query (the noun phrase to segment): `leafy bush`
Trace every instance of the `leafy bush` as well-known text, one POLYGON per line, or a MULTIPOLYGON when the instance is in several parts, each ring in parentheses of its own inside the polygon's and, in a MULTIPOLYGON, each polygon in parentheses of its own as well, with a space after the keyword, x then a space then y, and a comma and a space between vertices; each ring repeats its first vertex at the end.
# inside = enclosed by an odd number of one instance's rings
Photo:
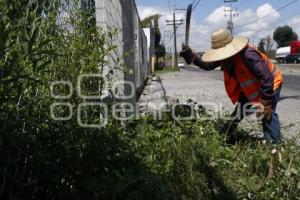
POLYGON ((136 131, 137 136, 136 140, 131 140, 139 156, 153 172, 161 175, 170 189, 182 199, 297 199, 300 189, 300 177, 298 169, 300 165, 300 160, 297 156, 300 152, 300 148, 291 142, 287 141, 276 147, 279 152, 277 159, 276 174, 275 178, 267 179, 268 169, 268 163, 272 157, 271 152, 272 146, 268 146, 248 137, 247 134, 240 130, 237 134, 236 140, 234 144, 229 144, 227 136, 219 132, 219 127, 223 120, 215 121, 207 121, 185 122, 180 125, 175 121, 170 120, 158 122, 150 119, 138 121, 136 131))
MULTIPOLYGON (((61 5, 59 1, 27 1, 15 0, 13 1, 1 1, 0 5, 1 13, 1 42, 0 51, 1 55, 0 72, 1 77, 0 94, 1 103, 0 108, 0 150, 1 161, 0 168, 0 199, 7 199, 104 199, 119 198, 126 195, 136 195, 130 193, 151 183, 159 185, 159 178, 149 178, 151 174, 143 166, 134 155, 126 142, 122 140, 123 129, 117 124, 110 125, 105 129, 96 129, 92 130, 79 127, 75 117, 68 121, 54 121, 50 114, 50 106, 55 102, 66 102, 62 100, 55 100, 50 95, 50 86, 53 81, 69 81, 76 88, 77 79, 79 75, 89 73, 102 74, 109 83, 110 74, 105 74, 104 67, 107 63, 107 59, 116 46, 114 40, 117 30, 104 32, 94 25, 93 15, 79 8, 79 4, 72 4, 72 9, 67 5, 61 5)), ((68 101, 76 113, 75 105, 85 101, 73 95, 68 101)), ((58 89, 58 94, 65 95, 67 89, 63 87, 58 89)), ((100 96, 105 86, 101 80, 101 90, 96 94, 100 96)), ((117 59, 115 69, 122 66, 117 59)), ((61 110, 60 114, 68 115, 67 111, 61 110)), ((154 195, 145 189, 144 194, 154 195)), ((86 89, 94 89, 91 85, 86 89)), ((75 90, 70 91, 74 94, 75 90)))

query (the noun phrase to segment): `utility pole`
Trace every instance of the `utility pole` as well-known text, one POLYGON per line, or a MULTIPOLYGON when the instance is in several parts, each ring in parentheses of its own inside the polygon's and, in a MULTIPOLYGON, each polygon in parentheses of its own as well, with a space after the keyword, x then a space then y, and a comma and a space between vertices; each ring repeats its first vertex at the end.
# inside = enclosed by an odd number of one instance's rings
POLYGON ((166 25, 170 25, 173 26, 173 31, 174 45, 174 49, 173 60, 172 58, 173 62, 173 66, 177 69, 178 69, 177 50, 177 39, 176 34, 177 28, 178 26, 183 24, 183 19, 177 20, 176 18, 175 9, 176 11, 175 1, 176 0, 174 0, 173 15, 173 20, 167 20, 165 21, 169 24, 166 25))
POLYGON ((225 14, 225 19, 228 15, 229 17, 229 19, 227 23, 227 28, 230 32, 232 36, 233 34, 233 28, 234 30, 233 19, 234 17, 238 17, 237 9, 232 8, 232 4, 233 2, 237 2, 237 0, 224 0, 224 3, 229 3, 229 9, 226 9, 224 10, 225 14), (230 14, 227 14, 228 13, 230 14))

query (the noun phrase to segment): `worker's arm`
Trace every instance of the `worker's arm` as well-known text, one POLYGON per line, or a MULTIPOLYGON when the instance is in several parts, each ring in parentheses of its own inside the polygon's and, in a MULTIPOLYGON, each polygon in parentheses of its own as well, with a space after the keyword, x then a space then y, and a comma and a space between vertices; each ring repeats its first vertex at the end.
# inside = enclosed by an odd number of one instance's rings
POLYGON ((201 58, 197 56, 196 56, 193 62, 193 64, 207 71, 212 70, 213 70, 218 67, 221 65, 217 62, 213 63, 207 63, 203 62, 201 58))
POLYGON ((268 63, 264 61, 264 60, 259 53, 255 49, 251 48, 247 48, 244 53, 243 59, 250 72, 259 80, 261 84, 261 88, 260 90, 262 97, 262 99, 267 100, 272 100, 273 91, 274 77, 274 76, 268 67, 268 63))
POLYGON ((180 56, 184 58, 187 64, 191 64, 192 63, 197 66, 203 69, 209 71, 207 70, 212 70, 220 66, 219 63, 207 63, 203 62, 201 58, 195 53, 192 50, 188 45, 183 45, 182 47, 182 51, 180 52, 180 56))

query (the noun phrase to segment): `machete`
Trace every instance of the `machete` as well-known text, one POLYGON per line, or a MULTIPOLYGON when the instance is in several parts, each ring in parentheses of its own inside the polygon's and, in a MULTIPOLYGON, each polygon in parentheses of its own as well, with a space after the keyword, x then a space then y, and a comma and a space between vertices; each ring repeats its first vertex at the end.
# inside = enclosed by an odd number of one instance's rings
POLYGON ((187 8, 186 22, 186 26, 185 39, 185 45, 189 45, 189 37, 190 29, 190 25, 192 10, 193 5, 191 4, 189 4, 187 8))

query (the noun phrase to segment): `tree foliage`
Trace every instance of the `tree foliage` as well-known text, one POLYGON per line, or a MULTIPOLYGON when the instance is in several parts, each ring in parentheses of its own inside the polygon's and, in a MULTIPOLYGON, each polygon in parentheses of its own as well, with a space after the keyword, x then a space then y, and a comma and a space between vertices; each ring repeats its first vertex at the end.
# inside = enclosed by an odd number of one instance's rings
POLYGON ((262 39, 260 39, 260 41, 258 45, 258 50, 264 53, 265 51, 265 41, 262 37, 262 39))
POLYGON ((160 42, 161 36, 159 25, 159 21, 160 15, 158 14, 153 14, 155 15, 151 15, 143 19, 141 22, 143 28, 147 28, 150 27, 154 29, 155 37, 155 43, 157 46, 160 42))
POLYGON ((166 53, 165 48, 164 46, 159 44, 156 48, 156 52, 155 50, 157 58, 163 57, 165 54, 166 53))
POLYGON ((258 45, 258 49, 262 52, 266 54, 269 58, 274 58, 275 54, 275 52, 276 51, 272 50, 273 45, 274 45, 272 37, 269 35, 264 38, 261 38, 259 43, 258 45))
MULTIPOLYGON (((0 3, 1 16, 0 21, 1 30, 0 57, 0 186, 0 199, 98 199, 111 199, 113 195, 119 196, 107 191, 114 191, 124 185, 125 171, 130 169, 131 163, 137 163, 137 159, 132 156, 126 145, 116 137, 117 130, 111 132, 107 129, 86 129, 79 126, 75 115, 69 121, 55 121, 49 109, 55 103, 69 103, 75 114, 78 105, 86 100, 78 97, 76 92, 78 76, 84 74, 100 74, 109 80, 110 74, 106 74, 103 69, 107 64, 111 54, 116 48, 114 39, 118 30, 104 32, 93 25, 93 16, 81 9, 79 4, 72 4, 71 10, 65 10, 60 5, 60 1, 29 1, 13 0, 0 3), (69 81, 73 87, 69 88, 53 88, 56 95, 66 96, 70 92, 71 96, 68 100, 55 99, 51 94, 50 85, 55 81, 69 81), (115 161, 120 167, 114 166, 115 161)), ((52 113, 63 117, 71 113, 66 106, 57 106, 52 113)), ((91 86, 83 87, 87 94, 95 91, 97 96, 102 94, 104 81, 99 80, 102 89, 96 90, 91 86)), ((88 115, 97 114, 97 111, 83 110, 88 115)), ((115 69, 122 66, 116 59, 115 69)))
POLYGON ((151 27, 154 29, 155 39, 155 53, 157 57, 157 58, 162 57, 165 55, 165 47, 161 44, 161 34, 159 26, 159 20, 160 16, 159 14, 155 14, 150 16, 149 16, 145 18, 141 21, 142 25, 142 27, 146 28, 150 26, 151 27))
POLYGON ((265 41, 266 51, 269 52, 272 50, 273 44, 273 40, 271 36, 269 35, 264 39, 265 41))
POLYGON ((277 42, 278 46, 278 47, 282 47, 289 46, 289 44, 291 41, 298 40, 298 36, 293 30, 291 27, 286 25, 287 26, 279 27, 274 31, 273 35, 273 39, 277 42))

